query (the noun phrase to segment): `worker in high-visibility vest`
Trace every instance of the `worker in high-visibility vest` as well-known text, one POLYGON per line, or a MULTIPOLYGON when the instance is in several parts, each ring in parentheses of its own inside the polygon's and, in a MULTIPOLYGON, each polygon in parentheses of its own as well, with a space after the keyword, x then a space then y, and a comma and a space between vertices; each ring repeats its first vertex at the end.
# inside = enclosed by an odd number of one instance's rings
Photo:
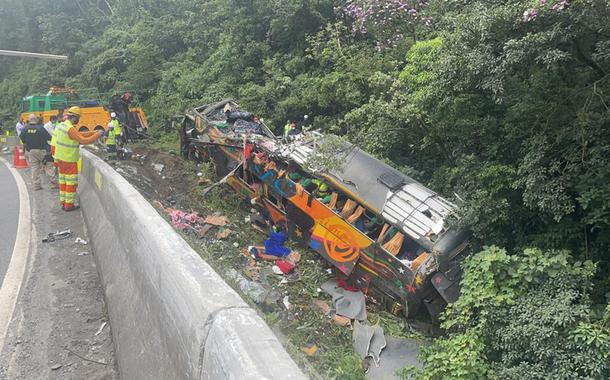
POLYGON ((114 134, 115 144, 122 146, 125 142, 123 137, 122 128, 115 112, 111 112, 110 117, 111 115, 111 119, 108 125, 108 130, 113 130, 114 134))
POLYGON ((326 204, 330 202, 331 198, 331 190, 327 183, 321 180, 317 179, 314 179, 310 181, 318 187, 312 192, 315 194, 316 198, 320 200, 322 203, 326 204))
POLYGON ((117 141, 117 130, 121 132, 120 126, 118 121, 116 117, 116 112, 110 113, 111 119, 107 126, 107 130, 106 135, 107 133, 106 144, 108 153, 117 153, 117 146, 116 148, 117 141))
POLYGON ((102 132, 79 132, 75 126, 79 123, 80 119, 81 111, 80 107, 75 106, 68 109, 66 119, 63 123, 59 123, 56 127, 53 135, 55 147, 55 153, 54 157, 58 165, 59 177, 60 203, 64 211, 72 211, 78 209, 79 205, 75 205, 76 191, 78 183, 78 170, 77 163, 80 158, 80 149, 79 144, 89 144, 94 142, 102 136, 102 132))

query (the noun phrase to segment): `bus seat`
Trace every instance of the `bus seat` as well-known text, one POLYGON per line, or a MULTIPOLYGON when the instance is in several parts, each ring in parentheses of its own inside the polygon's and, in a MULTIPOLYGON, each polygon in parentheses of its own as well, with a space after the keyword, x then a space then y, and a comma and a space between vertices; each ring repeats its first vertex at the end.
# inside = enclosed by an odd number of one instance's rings
POLYGON ((394 256, 396 256, 399 252, 401 248, 404 241, 404 236, 401 232, 397 232, 388 242, 383 245, 383 248, 387 251, 394 256))
POLYGON ((362 216, 365 210, 364 207, 360 206, 358 206, 356 210, 352 215, 347 218, 347 221, 351 224, 355 223, 359 217, 360 218, 362 216))
POLYGON ((411 268, 415 271, 423 264, 430 255, 428 252, 423 252, 413 260, 411 264, 411 268))
POLYGON ((338 193, 334 192, 331 195, 331 199, 327 206, 331 209, 335 209, 338 199, 338 193))
POLYGON ((385 235, 389 229, 389 224, 385 223, 382 228, 381 233, 380 231, 378 238, 375 240, 379 243, 381 243, 382 242, 385 235))
POLYGON ((344 218, 348 218, 354 211, 357 205, 358 204, 354 201, 350 199, 348 199, 345 204, 341 212, 340 211, 340 216, 344 218))

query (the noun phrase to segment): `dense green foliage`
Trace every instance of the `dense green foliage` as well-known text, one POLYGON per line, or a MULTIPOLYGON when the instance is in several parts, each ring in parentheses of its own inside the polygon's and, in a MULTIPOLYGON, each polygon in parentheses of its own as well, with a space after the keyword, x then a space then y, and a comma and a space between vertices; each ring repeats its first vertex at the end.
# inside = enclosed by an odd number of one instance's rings
POLYGON ((610 377, 610 307, 601 319, 592 313, 589 295, 595 267, 591 261, 571 263, 568 252, 528 249, 517 255, 508 255, 505 250, 491 246, 466 261, 462 293, 460 299, 448 308, 443 325, 450 333, 450 338, 439 340, 425 351, 426 365, 423 371, 406 370, 403 375, 421 379, 566 379, 587 378, 604 379, 610 377))
POLYGON ((610 4, 605 0, 486 0, 378 1, 289 0, 129 1, 5 0, 0 11, 0 47, 70 55, 68 64, 0 57, 0 116, 11 126, 19 97, 46 90, 52 84, 98 89, 102 93, 131 89, 138 91, 155 130, 170 132, 172 117, 190 106, 232 96, 278 129, 289 119, 312 115, 314 127, 342 135, 461 205, 456 222, 471 228, 478 242, 505 247, 508 253, 491 247, 468 262, 463 297, 449 311, 444 320, 450 336, 429 348, 425 366, 429 378, 492 376, 507 378, 547 376, 574 378, 607 376, 607 330, 597 309, 608 303, 610 278, 610 4), (597 264, 576 267, 572 260, 597 264), (585 362, 584 352, 593 356, 585 362))

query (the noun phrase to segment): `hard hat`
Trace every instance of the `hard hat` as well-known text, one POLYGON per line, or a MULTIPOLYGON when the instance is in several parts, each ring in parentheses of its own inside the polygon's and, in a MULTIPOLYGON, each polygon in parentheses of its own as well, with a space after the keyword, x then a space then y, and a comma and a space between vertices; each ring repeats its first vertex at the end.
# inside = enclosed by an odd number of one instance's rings
POLYGON ((81 108, 77 106, 73 106, 69 108, 67 112, 68 115, 79 116, 80 118, 81 114, 81 108))
POLYGON ((31 124, 36 124, 38 121, 38 119, 36 115, 32 113, 28 117, 28 122, 31 124))
POLYGON ((115 118, 117 116, 115 112, 111 112, 110 116, 113 118, 115 118))
POLYGON ((309 116, 308 115, 304 115, 304 119, 308 119, 309 116))

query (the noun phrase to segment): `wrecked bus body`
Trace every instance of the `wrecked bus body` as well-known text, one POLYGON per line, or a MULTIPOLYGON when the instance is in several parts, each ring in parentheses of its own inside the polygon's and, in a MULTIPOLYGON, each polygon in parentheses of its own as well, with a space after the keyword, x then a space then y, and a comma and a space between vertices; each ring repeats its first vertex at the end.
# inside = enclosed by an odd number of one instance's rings
POLYGON ((264 219, 270 223, 286 225, 289 235, 313 249, 345 275, 350 283, 369 294, 373 293, 390 300, 394 312, 402 311, 407 317, 413 317, 424 308, 435 321, 448 302, 457 300, 461 275, 460 263, 469 250, 469 234, 446 226, 446 218, 456 207, 419 183, 347 142, 341 168, 324 171, 312 171, 308 164, 308 158, 325 137, 317 132, 306 133, 291 141, 278 139, 266 125, 247 112, 240 111, 238 104, 229 99, 220 102, 188 110, 180 126, 182 156, 189 159, 214 162, 218 176, 239 194, 257 204, 264 219))

